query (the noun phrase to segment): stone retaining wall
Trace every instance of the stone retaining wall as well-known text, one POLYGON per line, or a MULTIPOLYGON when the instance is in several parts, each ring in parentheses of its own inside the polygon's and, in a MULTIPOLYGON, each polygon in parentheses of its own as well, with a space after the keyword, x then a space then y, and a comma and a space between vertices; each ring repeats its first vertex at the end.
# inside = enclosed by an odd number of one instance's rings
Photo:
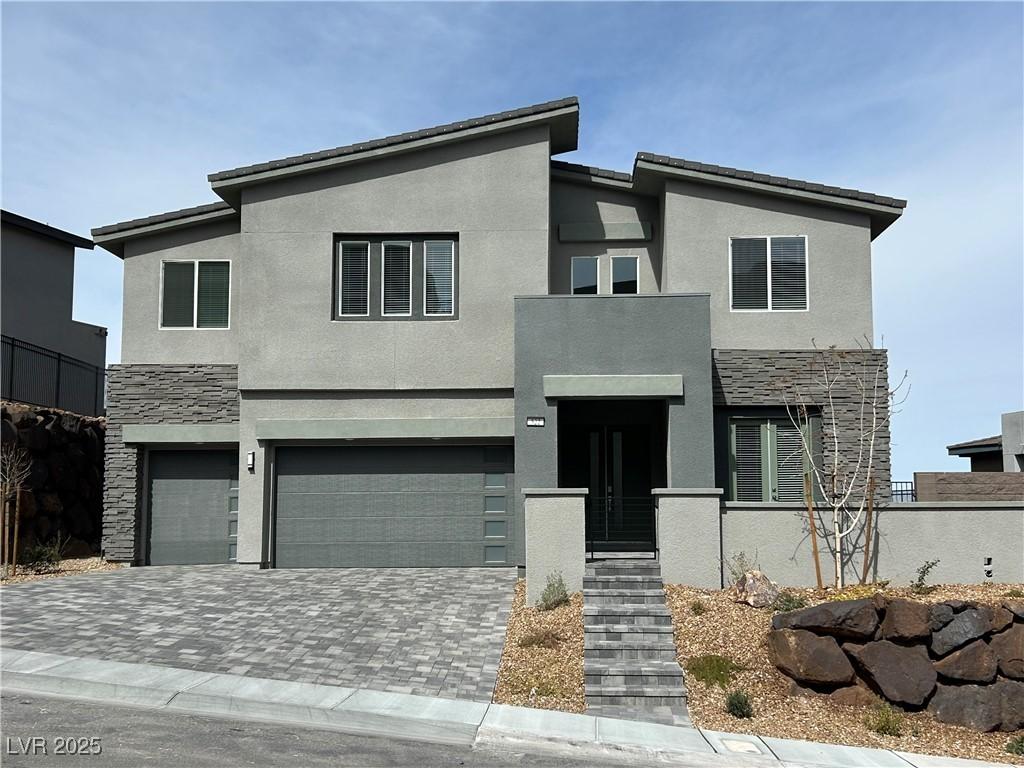
POLYGON ((917 501, 922 502, 951 501, 1024 501, 1024 472, 914 472, 914 481, 917 501))
POLYGON ((940 721, 984 731, 1012 731, 1024 726, 1024 600, 1005 600, 997 607, 956 600, 933 604, 878 596, 868 599, 828 602, 807 609, 776 615, 767 639, 769 657, 778 669, 794 680, 794 693, 826 696, 839 703, 866 703, 877 697, 909 710, 927 709, 940 721))

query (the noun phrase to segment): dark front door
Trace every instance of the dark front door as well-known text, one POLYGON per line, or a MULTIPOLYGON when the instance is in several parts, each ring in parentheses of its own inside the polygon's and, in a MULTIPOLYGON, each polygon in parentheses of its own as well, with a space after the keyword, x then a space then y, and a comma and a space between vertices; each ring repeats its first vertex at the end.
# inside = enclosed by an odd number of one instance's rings
POLYGON ((655 482, 664 482, 664 407, 662 403, 604 402, 600 403, 566 403, 559 409, 559 484, 563 487, 586 487, 588 491, 586 506, 586 534, 588 551, 655 551, 654 511, 651 490, 655 482))

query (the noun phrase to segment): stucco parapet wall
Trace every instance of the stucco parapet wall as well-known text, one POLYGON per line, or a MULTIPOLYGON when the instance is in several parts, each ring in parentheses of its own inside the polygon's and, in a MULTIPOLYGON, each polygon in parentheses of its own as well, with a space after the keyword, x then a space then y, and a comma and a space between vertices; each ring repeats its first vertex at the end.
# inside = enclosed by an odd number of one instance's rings
POLYGON ((122 428, 122 439, 124 443, 129 444, 227 443, 237 443, 239 439, 239 424, 168 424, 134 425, 125 424, 122 428))
POLYGON ((642 397, 646 398, 667 397, 682 397, 684 393, 684 384, 682 375, 562 375, 543 375, 543 389, 545 398, 619 398, 642 397))
MULTIPOLYGON (((1024 500, 1020 501, 950 501, 878 503, 875 509, 887 511, 904 511, 947 510, 981 511, 1020 510, 1024 513, 1024 500)), ((783 511, 806 510, 806 505, 802 503, 782 502, 759 502, 725 501, 722 506, 726 510, 774 510, 783 511)), ((831 510, 829 506, 817 502, 815 510, 831 510)))
POLYGON ((525 497, 579 497, 588 495, 590 489, 582 488, 532 488, 528 489, 522 489, 521 493, 525 497))
POLYGON ((656 488, 652 490, 652 495, 659 497, 697 497, 722 496, 724 492, 722 488, 656 488))
POLYGON ((454 418, 316 419, 269 419, 256 421, 256 439, 263 440, 373 439, 406 438, 511 438, 514 434, 514 419, 510 417, 458 417, 454 418))

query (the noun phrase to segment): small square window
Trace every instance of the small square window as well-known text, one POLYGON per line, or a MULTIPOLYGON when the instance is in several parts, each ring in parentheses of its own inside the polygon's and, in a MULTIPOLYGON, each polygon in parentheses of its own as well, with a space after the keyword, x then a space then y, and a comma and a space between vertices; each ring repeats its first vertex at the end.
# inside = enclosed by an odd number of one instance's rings
POLYGON ((598 261, 597 257, 573 257, 571 263, 571 291, 573 295, 593 295, 599 293, 598 261))
POLYGON ((504 496, 486 496, 484 502, 484 509, 485 513, 506 513, 506 501, 504 496))
POLYGON ((228 535, 231 537, 236 537, 237 535, 238 523, 237 519, 230 519, 229 522, 229 528, 228 535))
POLYGON ((638 258, 633 256, 616 256, 611 258, 612 272, 612 294, 638 294, 638 258))
POLYGON ((485 488, 504 488, 506 484, 505 475, 504 473, 485 473, 485 488))
POLYGON ((160 327, 165 329, 198 328, 225 329, 229 327, 230 302, 230 261, 162 261, 160 327))
POLYGON ((484 532, 485 538, 505 538, 507 531, 507 524, 505 520, 487 520, 484 524, 484 532))
POLYGON ((502 564, 506 563, 506 546, 485 546, 485 556, 484 560, 486 564, 502 564))

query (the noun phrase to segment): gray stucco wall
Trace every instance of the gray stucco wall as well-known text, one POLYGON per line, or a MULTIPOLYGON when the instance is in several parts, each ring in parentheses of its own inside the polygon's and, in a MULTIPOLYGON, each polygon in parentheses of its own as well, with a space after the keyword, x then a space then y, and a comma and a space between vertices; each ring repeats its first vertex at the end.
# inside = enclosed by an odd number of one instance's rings
MULTIPOLYGON (((962 503, 896 503, 878 510, 870 568, 872 580, 887 579, 901 585, 909 583, 925 560, 941 560, 928 578, 933 583, 1024 583, 1024 506, 1019 502, 962 503), (983 572, 986 557, 992 557, 993 576, 989 580, 983 572)), ((740 551, 755 559, 770 578, 781 585, 812 586, 815 578, 805 508, 795 505, 758 505, 726 503, 721 520, 723 558, 727 560, 740 551)), ((863 562, 863 529, 844 546, 844 572, 849 583, 858 580, 863 562)), ((824 581, 831 583, 834 569, 832 553, 821 543, 820 559, 824 581)), ((831 529, 830 512, 820 509, 817 525, 831 529)))
POLYGON ((8 224, 3 224, 0 246, 0 284, 3 290, 0 305, 0 325, 5 335, 79 359, 101 368, 105 366, 106 328, 72 320, 75 248, 69 244, 8 224))
POLYGON ((668 399, 668 434, 667 481, 671 488, 706 488, 714 485, 708 296, 700 295, 676 296, 639 296, 569 296, 523 297, 516 298, 515 423, 517 488, 557 488, 557 460, 558 400, 544 398, 542 376, 565 374, 682 374, 685 397, 668 399), (526 427, 526 416, 545 416, 544 428, 526 427))
POLYGON ((260 268, 241 270, 241 293, 246 304, 246 322, 239 328, 242 389, 366 389, 511 388, 513 295, 547 293, 549 142, 547 128, 533 128, 244 189, 242 199, 242 248, 247 260, 260 268), (332 321, 334 235, 345 234, 457 233, 459 240, 459 319, 454 321, 332 321))
POLYGON ((571 258, 579 256, 596 256, 599 260, 599 282, 602 293, 611 293, 611 257, 616 256, 638 256, 638 289, 640 293, 658 293, 660 288, 661 260, 659 244, 659 198, 634 194, 623 190, 552 180, 551 184, 550 281, 550 293, 568 295, 571 291, 571 258), (655 237, 650 241, 565 242, 559 241, 559 225, 586 223, 615 224, 626 223, 637 224, 641 222, 651 223, 655 237))
POLYGON ((124 294, 121 362, 127 364, 179 364, 183 363, 238 364, 238 327, 241 317, 249 315, 239 289, 241 267, 237 221, 229 220, 202 224, 127 241, 124 246, 124 294), (163 260, 186 260, 191 259, 227 260, 232 261, 229 329, 160 329, 160 315, 161 265, 163 260))
POLYGON ((707 292, 711 293, 712 345, 717 348, 756 349, 809 349, 814 339, 820 348, 835 345, 846 349, 873 337, 872 314, 870 228, 868 215, 788 201, 720 187, 667 180, 664 194, 663 247, 665 256, 662 285, 665 292, 707 292), (729 237, 806 235, 809 272, 809 307, 807 312, 731 312, 729 302, 729 237))
MULTIPOLYGON (((810 403, 821 407, 823 432, 823 459, 828 464, 834 454, 831 427, 832 414, 820 384, 824 358, 834 362, 837 355, 842 357, 847 370, 860 371, 871 382, 876 366, 882 365, 878 394, 883 397, 888 387, 886 350, 850 350, 828 351, 716 349, 713 356, 713 382, 714 402, 717 414, 716 433, 718 441, 725 440, 722 408, 774 407, 784 406, 786 396, 793 402, 797 393, 803 393, 810 403)), ((844 375, 837 384, 833 404, 841 459, 852 464, 858 451, 857 440, 862 433, 859 425, 861 396, 853 378, 844 375)), ((890 430, 886 426, 877 433, 875 471, 877 499, 887 499, 890 494, 890 430)), ((727 464, 723 463, 725 455, 720 449, 717 453, 717 478, 721 487, 727 487, 727 464)))
POLYGON ((131 424, 229 424, 238 422, 237 366, 232 365, 113 365, 108 372, 108 400, 105 455, 103 534, 103 551, 106 558, 113 561, 139 562, 143 552, 143 528, 141 516, 144 496, 144 449, 136 445, 126 445, 122 439, 123 426, 131 424))
POLYGON ((1003 472, 1012 472, 1017 473, 1024 472, 1024 411, 1017 411, 1002 414, 1001 423, 1003 472))

